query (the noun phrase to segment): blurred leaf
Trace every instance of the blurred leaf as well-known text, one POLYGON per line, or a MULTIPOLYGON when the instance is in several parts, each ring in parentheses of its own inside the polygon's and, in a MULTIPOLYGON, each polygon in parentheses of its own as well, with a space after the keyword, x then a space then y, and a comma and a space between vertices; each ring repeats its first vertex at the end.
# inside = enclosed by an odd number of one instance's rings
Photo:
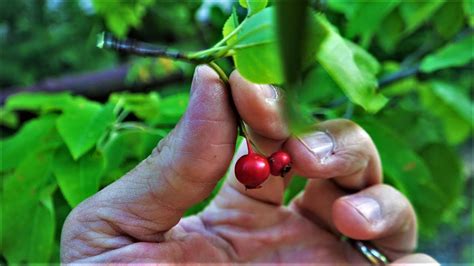
MULTIPOLYGON (((397 108, 387 109, 377 118, 383 123, 389 125, 395 131, 408 143, 411 148, 418 150, 423 147, 432 143, 444 142, 445 140, 442 126, 436 118, 421 108, 414 110, 403 106, 403 101, 397 108), (410 129, 406 130, 408 125, 410 125, 410 129)), ((419 104, 418 100, 415 104, 419 104)))
POLYGON ((380 25, 383 20, 392 10, 398 6, 400 0, 386 0, 384 1, 362 2, 357 2, 354 12, 347 24, 347 34, 349 38, 353 38, 357 36, 361 36, 361 44, 364 48, 368 46, 373 35, 380 25))
POLYGON ((25 110, 38 112, 43 111, 47 111, 62 110, 72 103, 73 97, 68 93, 34 93, 22 92, 9 97, 4 107, 9 110, 25 110))
POLYGON ((188 105, 190 96, 188 92, 178 93, 164 97, 160 102, 159 106, 160 110, 154 117, 148 119, 151 125, 157 125, 155 126, 163 125, 168 126, 177 124, 180 119, 184 114, 188 105))
POLYGON ((9 264, 45 262, 49 260, 52 250, 54 238, 55 223, 54 216, 54 209, 51 202, 51 198, 47 198, 42 201, 30 202, 26 203, 24 202, 18 203, 13 206, 5 206, 4 210, 6 214, 13 214, 13 211, 7 210, 10 208, 15 209, 15 219, 11 219, 16 223, 5 230, 14 230, 9 233, 2 232, 2 241, 5 246, 2 251, 9 264))
POLYGON ((425 147, 420 153, 431 172, 434 180, 434 184, 443 192, 447 199, 444 216, 450 216, 451 222, 453 221, 453 217, 461 210, 455 206, 458 199, 462 196, 464 180, 464 176, 461 161, 457 153, 447 146, 443 144, 436 143, 425 147))
POLYGON ((159 125, 163 125, 167 126, 176 124, 184 113, 189 101, 189 92, 179 92, 162 98, 157 92, 152 92, 147 94, 137 93, 126 93, 112 94, 109 100, 110 103, 117 104, 122 104, 124 109, 131 112, 141 119, 146 121, 149 124, 154 126, 159 125))
POLYGON ((121 167, 124 162, 129 159, 136 159, 138 162, 144 159, 151 153, 153 149, 163 137, 163 135, 153 131, 148 131, 147 129, 139 130, 130 129, 112 133, 102 152, 106 162, 106 173, 107 173, 121 167))
POLYGON ((444 127, 444 131, 447 138, 448 143, 453 144, 459 144, 467 138, 472 129, 473 125, 472 115, 474 112, 474 105, 464 94, 460 93, 460 89, 455 86, 455 85, 440 81, 432 81, 429 85, 421 87, 420 90, 421 101, 425 108, 441 119, 444 127))
MULTIPOLYGON (((276 1, 276 18, 279 48, 280 56, 283 64, 284 78, 287 91, 295 90, 294 86, 299 82, 301 82, 301 71, 303 68, 303 59, 305 51, 310 47, 306 47, 308 43, 306 39, 311 36, 308 31, 311 21, 312 14, 308 9, 308 0, 300 0, 296 1, 276 1)), ((320 35, 325 35, 322 31, 320 35)), ((314 57, 314 52, 310 54, 314 57)))
POLYGON ((354 47, 349 46, 347 42, 340 36, 326 20, 321 19, 322 23, 328 30, 329 34, 323 42, 317 55, 318 62, 322 65, 351 101, 363 107, 369 112, 375 112, 382 108, 387 103, 387 99, 382 95, 376 93, 377 81, 373 73, 366 71, 370 68, 371 62, 360 63, 368 57, 359 56, 362 53, 354 54, 354 47))
POLYGON ((57 120, 57 128, 60 134, 70 151, 75 161, 94 146, 106 131, 109 126, 115 121, 115 116, 113 111, 114 107, 111 103, 102 107, 98 103, 89 102, 84 102, 84 103, 72 106, 65 111, 57 120))
POLYGON ((455 67, 462 66, 470 62, 474 57, 474 53, 472 48, 474 43, 474 34, 470 34, 469 36, 460 41, 453 43, 447 45, 438 50, 433 54, 428 55, 422 60, 420 68, 423 72, 429 73, 441 69, 451 67, 455 67))
POLYGON ((289 204, 300 192, 302 192, 306 185, 308 179, 300 176, 293 176, 290 182, 285 190, 284 197, 284 201, 285 205, 289 204))
POLYGON ((470 0, 464 0, 463 3, 463 9, 469 23, 469 26, 473 27, 474 25, 474 1, 470 0))
POLYGON ((412 32, 422 25, 424 22, 428 20, 445 1, 443 0, 434 0, 430 1, 405 1, 400 4, 401 15, 405 22, 406 27, 405 34, 408 34, 412 32))
POLYGON ((251 16, 259 12, 265 8, 267 4, 268 1, 266 0, 239 0, 240 5, 248 9, 248 13, 247 16, 251 16))
POLYGON ((463 3, 460 1, 446 1, 442 7, 438 9, 438 10, 434 16, 436 19, 433 20, 434 26, 437 32, 441 35, 446 39, 452 38, 462 27, 464 23, 464 17, 459 15, 459 14, 463 13, 463 3))
POLYGON ((347 45, 351 50, 352 51, 354 60, 358 67, 365 72, 369 73, 375 76, 379 73, 380 69, 380 64, 374 56, 372 55, 366 50, 354 43, 348 40, 345 40, 347 45))
POLYGON ((400 138, 397 132, 393 131, 380 121, 369 118, 365 118, 357 121, 369 134, 375 143, 381 157, 384 171, 388 182, 392 184, 410 199, 413 204, 417 214, 423 234, 429 234, 433 233, 440 221, 440 215, 445 211, 448 206, 449 201, 439 188, 423 160, 400 138))
POLYGON ((16 113, 3 107, 0 107, 0 126, 5 126, 11 128, 16 128, 18 125, 19 121, 18 117, 16 113))
POLYGON ((385 18, 378 29, 377 36, 377 41, 384 51, 388 53, 392 53, 396 49, 399 42, 402 36, 404 29, 404 22, 399 13, 398 10, 394 10, 388 15, 385 18))
POLYGON ((21 162, 31 154, 38 150, 58 147, 62 142, 56 130, 55 126, 57 115, 46 115, 39 118, 26 122, 20 130, 14 135, 6 139, 0 140, 1 159, 0 172, 11 170, 19 166, 21 162))
POLYGON ((349 19, 351 19, 359 5, 359 2, 351 0, 328 0, 327 2, 329 9, 337 12, 342 13, 349 19))
POLYGON ((55 152, 53 166, 53 171, 59 186, 65 198, 71 207, 75 207, 76 206, 85 199, 98 191, 101 175, 104 169, 104 161, 103 157, 100 153, 92 151, 84 155, 78 160, 74 161, 66 147, 62 147, 55 152))
POLYGON ((124 1, 111 1, 93 0, 92 2, 93 6, 97 13, 101 14, 104 16, 107 26, 115 35, 120 37, 124 37, 130 28, 140 26, 141 22, 141 18, 145 15, 147 8, 154 3, 154 0, 146 0, 124 1))
POLYGON ((110 96, 109 102, 117 105, 123 105, 124 110, 130 111, 140 119, 145 120, 149 120, 154 118, 159 112, 161 99, 160 95, 156 92, 151 92, 147 94, 141 93, 115 93, 110 96))
POLYGON ((222 177, 219 181, 208 197, 202 201, 200 203, 196 204, 187 210, 183 216, 189 216, 194 215, 202 211, 205 207, 209 205, 209 204, 214 198, 220 190, 223 185, 224 184, 227 177, 222 177))
POLYGON ((54 191, 56 186, 52 181, 51 169, 52 157, 53 152, 51 148, 46 148, 38 151, 27 153, 25 158, 21 160, 12 175, 2 177, 2 201, 0 202, 2 213, 2 225, 1 229, 2 241, 1 252, 10 264, 17 263, 31 263, 48 261, 53 243, 55 223, 54 220, 54 211, 51 205, 50 196, 54 191))
MULTIPOLYGON (((238 18, 238 17, 236 13, 236 9, 234 8, 233 8, 231 16, 227 19, 223 27, 222 33, 224 38, 225 37, 227 36, 239 25, 238 18)), ((231 43, 235 41, 236 37, 235 35, 234 37, 230 38, 228 42, 229 43, 231 43)))
POLYGON ((179 73, 182 69, 180 63, 167 58, 141 58, 134 61, 127 73, 126 82, 132 86, 137 83, 150 83, 155 80, 169 76, 173 74, 179 73))

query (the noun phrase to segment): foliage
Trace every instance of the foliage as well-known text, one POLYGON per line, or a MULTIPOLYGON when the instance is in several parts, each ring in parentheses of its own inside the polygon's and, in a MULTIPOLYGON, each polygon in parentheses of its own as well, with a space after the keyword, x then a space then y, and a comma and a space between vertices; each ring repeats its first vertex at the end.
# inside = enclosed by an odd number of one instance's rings
MULTIPOLYGON (((88 36, 95 35, 104 25, 120 37, 131 36, 172 44, 187 51, 197 51, 192 56, 232 57, 233 65, 252 82, 277 84, 287 91, 290 120, 298 120, 292 130, 303 128, 317 119, 350 118, 359 123, 372 137, 381 155, 386 181, 401 190, 413 203, 419 219, 421 235, 426 239, 436 236, 440 225, 454 226, 467 206, 462 194, 467 179, 457 150, 472 136, 473 122, 472 83, 473 33, 467 28, 473 25, 472 1, 429 1, 419 2, 395 0, 369 3, 365 2, 332 0, 316 2, 311 11, 289 7, 282 16, 277 6, 266 7, 267 1, 242 1, 229 10, 211 7, 210 18, 202 23, 191 23, 199 3, 187 3, 141 0, 128 2, 114 1, 93 1, 92 12, 87 13, 74 1, 61 2, 58 7, 47 7, 45 2, 17 1, 0 9, 5 22, 0 26, 8 28, 0 44, 0 50, 9 51, 0 64, 0 84, 4 86, 30 84, 44 77, 65 71, 92 70, 118 61, 120 57, 95 49, 88 36), (30 62, 47 62, 46 67, 30 66, 30 62), (409 67, 416 70, 407 77, 402 75, 409 67), (209 49, 201 50, 211 43, 217 43, 209 49), (24 20, 32 14, 38 14, 29 21, 24 20), (53 47, 59 47, 54 54, 49 53, 53 47), (80 41, 72 41, 78 34, 80 41), (29 40, 24 33, 33 35, 29 40), (302 19, 288 21, 290 17, 302 19)), ((188 102, 187 83, 177 87, 146 93, 125 92, 112 94, 104 103, 66 93, 23 93, 11 96, 0 110, 0 123, 5 130, 0 141, 2 190, 2 239, 1 252, 8 263, 58 261, 58 245, 60 229, 67 214, 82 201, 127 172, 148 155, 159 140, 171 130, 185 111, 188 102)), ((148 80, 182 70, 190 77, 189 66, 163 59, 136 59, 120 56, 134 62, 127 80, 148 80)), ((304 188, 306 179, 295 176, 285 192, 286 204, 304 188)), ((199 212, 217 192, 219 185, 208 200, 189 209, 187 215, 199 212)), ((221 58, 218 63, 226 69, 232 68, 231 62, 221 58)))

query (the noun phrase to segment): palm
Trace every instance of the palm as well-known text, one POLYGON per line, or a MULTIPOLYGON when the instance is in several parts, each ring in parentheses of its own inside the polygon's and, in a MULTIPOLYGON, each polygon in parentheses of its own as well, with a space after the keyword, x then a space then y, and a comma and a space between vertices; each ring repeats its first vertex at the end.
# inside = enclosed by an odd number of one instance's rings
MULTIPOLYGON (((211 244, 188 248, 199 248, 193 255, 207 254, 216 248, 223 254, 222 258, 234 261, 257 262, 307 262, 342 263, 353 262, 357 259, 361 260, 354 251, 348 252, 351 248, 347 242, 342 242, 337 236, 299 214, 294 205, 289 207, 271 205, 248 199, 248 204, 235 209, 225 209, 226 202, 229 197, 220 197, 203 212, 197 216, 193 216, 182 220, 178 226, 196 237, 203 237, 211 243, 217 238, 223 241, 216 245, 211 244)), ((195 261, 200 258, 187 257, 183 260, 195 261)), ((233 199, 237 196, 244 197, 241 195, 232 195, 233 199)))

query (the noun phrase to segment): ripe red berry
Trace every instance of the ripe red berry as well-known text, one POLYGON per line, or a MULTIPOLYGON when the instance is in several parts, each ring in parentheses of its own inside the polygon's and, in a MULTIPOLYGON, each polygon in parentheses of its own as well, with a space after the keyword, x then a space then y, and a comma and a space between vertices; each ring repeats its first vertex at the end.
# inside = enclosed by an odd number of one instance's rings
POLYGON ((284 177, 284 175, 288 173, 291 169, 291 158, 289 154, 285 152, 280 150, 272 154, 268 159, 270 166, 271 174, 275 176, 280 176, 284 177))
POLYGON ((268 162, 266 158, 259 154, 254 153, 250 153, 241 157, 240 157, 236 164, 234 169, 236 178, 248 189, 260 188, 262 183, 269 177, 270 173, 270 167, 268 162))

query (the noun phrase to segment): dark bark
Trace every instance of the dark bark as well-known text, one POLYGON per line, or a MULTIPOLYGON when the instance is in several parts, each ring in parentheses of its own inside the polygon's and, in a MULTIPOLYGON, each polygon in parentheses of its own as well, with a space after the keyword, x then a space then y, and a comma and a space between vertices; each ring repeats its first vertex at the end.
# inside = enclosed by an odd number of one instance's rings
POLYGON ((56 78, 51 78, 34 85, 26 87, 17 87, 7 88, 0 91, 0 101, 2 105, 8 97, 19 92, 53 92, 70 91, 74 94, 83 95, 89 98, 103 98, 116 91, 132 90, 137 92, 148 91, 159 86, 184 80, 184 75, 181 73, 177 73, 161 78, 151 80, 147 82, 143 82, 129 83, 125 81, 130 65, 121 65, 116 68, 103 71, 72 75, 56 78))

